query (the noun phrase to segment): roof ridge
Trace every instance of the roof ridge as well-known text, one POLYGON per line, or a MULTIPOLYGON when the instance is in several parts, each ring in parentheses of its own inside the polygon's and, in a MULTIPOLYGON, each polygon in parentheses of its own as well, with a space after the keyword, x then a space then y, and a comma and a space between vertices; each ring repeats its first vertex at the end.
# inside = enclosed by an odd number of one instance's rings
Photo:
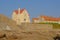
MULTIPOLYGON (((20 10, 20 15, 25 9, 26 8, 20 10)), ((14 10, 14 13, 15 11, 17 15, 18 14, 18 10, 14 10)))

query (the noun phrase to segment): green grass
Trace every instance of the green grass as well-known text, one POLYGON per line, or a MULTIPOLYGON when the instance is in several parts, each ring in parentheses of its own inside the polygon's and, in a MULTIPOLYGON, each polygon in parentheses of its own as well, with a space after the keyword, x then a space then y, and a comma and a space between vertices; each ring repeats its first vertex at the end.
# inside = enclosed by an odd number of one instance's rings
POLYGON ((60 29, 60 24, 53 24, 53 28, 56 29, 60 29))
POLYGON ((60 29, 60 24, 56 23, 38 23, 41 24, 52 24, 53 25, 53 29, 60 29))

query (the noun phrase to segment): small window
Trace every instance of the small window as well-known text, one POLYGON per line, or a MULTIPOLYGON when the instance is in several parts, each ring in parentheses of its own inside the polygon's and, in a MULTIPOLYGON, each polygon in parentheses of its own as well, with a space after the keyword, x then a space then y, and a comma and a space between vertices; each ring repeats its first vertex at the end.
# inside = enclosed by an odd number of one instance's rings
POLYGON ((26 21, 26 19, 23 20, 26 21))

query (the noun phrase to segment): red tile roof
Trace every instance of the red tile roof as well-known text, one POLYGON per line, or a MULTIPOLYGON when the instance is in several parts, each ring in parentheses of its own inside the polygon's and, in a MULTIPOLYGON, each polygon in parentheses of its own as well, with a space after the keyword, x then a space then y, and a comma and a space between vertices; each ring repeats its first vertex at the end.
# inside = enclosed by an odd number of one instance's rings
MULTIPOLYGON (((20 11, 20 15, 24 10, 26 9, 21 9, 20 11)), ((14 10, 14 13, 15 11, 17 15, 18 14, 18 10, 14 10)))
MULTIPOLYGON (((23 11, 26 10, 25 8, 20 10, 20 14, 22 14, 23 11)), ((15 13, 18 14, 18 10, 14 10, 15 13)), ((28 16, 30 16, 29 13, 28 16)))
POLYGON ((45 19, 43 20, 50 21, 60 21, 60 18, 51 17, 47 16, 42 16, 40 17, 45 19))
POLYGON ((39 20, 39 18, 33 18, 33 20, 39 20))

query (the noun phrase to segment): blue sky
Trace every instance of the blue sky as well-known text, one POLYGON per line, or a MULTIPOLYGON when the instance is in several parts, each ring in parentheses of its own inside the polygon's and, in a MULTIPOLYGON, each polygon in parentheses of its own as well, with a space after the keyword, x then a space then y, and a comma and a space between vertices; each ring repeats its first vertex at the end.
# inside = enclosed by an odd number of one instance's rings
POLYGON ((13 10, 15 10, 19 8, 19 6, 22 10, 22 8, 26 8, 26 9, 30 15, 30 18, 38 17, 40 15, 45 15, 49 16, 60 17, 60 0, 0 0, 0 14, 3 14, 11 18, 11 17, 13 10))

